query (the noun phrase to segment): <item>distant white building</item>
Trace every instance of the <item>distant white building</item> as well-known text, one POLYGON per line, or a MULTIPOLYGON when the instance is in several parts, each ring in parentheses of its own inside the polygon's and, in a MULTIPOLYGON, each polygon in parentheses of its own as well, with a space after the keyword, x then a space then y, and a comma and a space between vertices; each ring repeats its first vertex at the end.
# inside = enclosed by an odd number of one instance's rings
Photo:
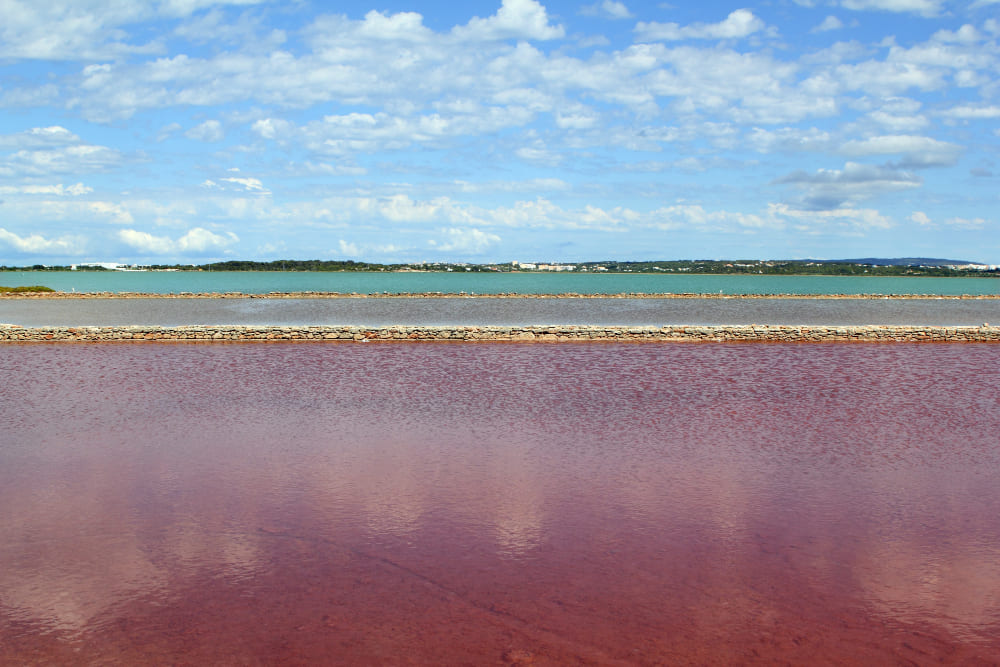
POLYGON ((996 270, 1000 265, 989 265, 973 263, 968 264, 956 265, 948 265, 945 267, 955 270, 976 270, 987 271, 996 270))
POLYGON ((92 262, 88 263, 71 264, 70 270, 76 270, 80 267, 100 267, 107 270, 124 271, 143 271, 148 270, 148 267, 134 264, 130 265, 112 262, 92 262))
POLYGON ((519 268, 523 270, 557 271, 572 271, 577 269, 576 265, 550 264, 546 264, 526 263, 515 261, 510 262, 514 268, 519 268))

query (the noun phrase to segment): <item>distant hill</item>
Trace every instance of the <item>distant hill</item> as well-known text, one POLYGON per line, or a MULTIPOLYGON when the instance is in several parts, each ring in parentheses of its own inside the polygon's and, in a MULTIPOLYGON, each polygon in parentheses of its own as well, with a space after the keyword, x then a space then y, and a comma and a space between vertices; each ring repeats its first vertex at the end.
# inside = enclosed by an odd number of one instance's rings
POLYGON ((808 260, 796 260, 799 261, 808 261, 825 264, 857 264, 887 266, 944 266, 957 265, 980 264, 980 262, 975 262, 967 260, 941 259, 939 258, 861 258, 857 259, 808 260))

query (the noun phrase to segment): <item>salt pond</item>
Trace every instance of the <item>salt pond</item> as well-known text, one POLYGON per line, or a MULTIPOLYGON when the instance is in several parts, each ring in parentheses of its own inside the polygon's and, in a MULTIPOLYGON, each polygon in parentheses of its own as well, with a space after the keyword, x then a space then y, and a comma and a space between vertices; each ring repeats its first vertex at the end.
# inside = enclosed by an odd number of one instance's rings
POLYGON ((997 345, 479 345, 149 345, 0 346, 0 532, 0 662, 80 664, 135 663, 518 663, 869 663, 990 660, 1000 653, 1000 395, 995 391, 1000 355, 997 345))

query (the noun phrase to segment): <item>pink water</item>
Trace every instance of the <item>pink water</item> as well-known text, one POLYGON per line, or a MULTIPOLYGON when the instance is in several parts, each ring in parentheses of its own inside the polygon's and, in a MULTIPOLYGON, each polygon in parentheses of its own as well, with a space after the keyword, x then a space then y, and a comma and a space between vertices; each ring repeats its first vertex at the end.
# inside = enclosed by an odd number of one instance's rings
POLYGON ((0 346, 0 662, 7 664, 445 664, 994 663, 1000 650, 1000 346, 979 345, 233 344, 0 346))

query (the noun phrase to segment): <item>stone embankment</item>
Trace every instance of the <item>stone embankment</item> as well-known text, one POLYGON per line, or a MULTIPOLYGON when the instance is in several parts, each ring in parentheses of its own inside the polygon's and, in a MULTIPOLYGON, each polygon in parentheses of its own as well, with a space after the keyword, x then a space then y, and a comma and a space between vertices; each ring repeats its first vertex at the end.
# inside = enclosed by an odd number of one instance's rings
POLYGON ((266 341, 457 341, 480 342, 558 341, 681 342, 894 342, 1000 342, 1000 327, 984 324, 980 326, 803 326, 771 325, 679 326, 647 327, 617 326, 393 326, 383 327, 341 326, 184 326, 24 327, 0 324, 0 342, 104 342, 149 341, 257 342, 266 341))

